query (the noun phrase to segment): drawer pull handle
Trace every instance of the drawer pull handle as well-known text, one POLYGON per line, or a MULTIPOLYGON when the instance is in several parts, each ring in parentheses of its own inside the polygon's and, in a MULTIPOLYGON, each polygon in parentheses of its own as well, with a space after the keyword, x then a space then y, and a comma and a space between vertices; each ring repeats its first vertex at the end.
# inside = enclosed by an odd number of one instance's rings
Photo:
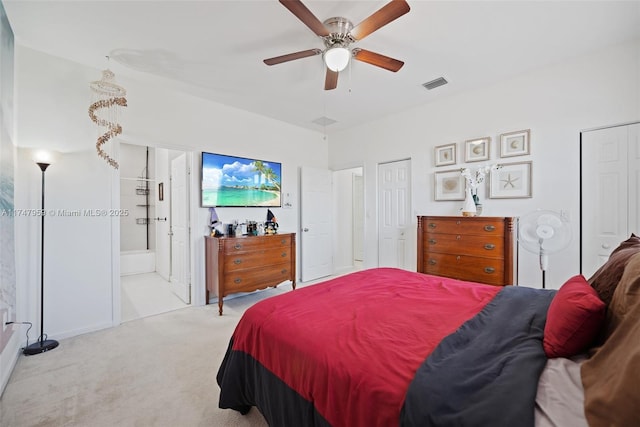
POLYGON ((435 229, 437 225, 435 224, 437 223, 429 223, 428 226, 430 228, 435 229))
POLYGON ((485 231, 490 232, 495 231, 496 227, 493 225, 485 225, 484 228, 485 231))
POLYGON ((430 265, 436 265, 437 261, 434 259, 429 259, 429 261, 428 261, 430 265))
POLYGON ((234 247, 234 248, 238 250, 242 248, 242 245, 238 243, 236 243, 234 247))
POLYGON ((242 280, 243 279, 237 278, 234 280, 235 285, 236 284, 240 284, 242 280))
POLYGON ((286 239, 283 238, 281 241, 281 244, 285 244, 286 243, 286 239))
POLYGON ((282 269, 281 272, 281 274, 286 274, 287 273, 287 269, 282 269))
POLYGON ((429 239, 428 242, 429 244, 433 244, 432 245, 437 243, 438 242, 434 239, 429 239))
POLYGON ((495 268, 491 267, 485 267, 484 269, 485 273, 491 274, 495 272, 495 268))
POLYGON ((456 225, 460 225, 461 223, 461 222, 459 219, 457 222, 456 220, 456 225))
POLYGON ((456 240, 460 240, 461 238, 460 234, 459 236, 458 234, 456 237, 456 240))
POLYGON ((461 257, 460 256, 456 256, 456 260, 459 261, 460 261, 461 257))
POLYGON ((242 259, 236 259, 232 262, 234 262, 234 264, 238 265, 242 263, 242 259))
POLYGON ((488 250, 492 250, 495 249, 495 245, 493 244, 489 244, 489 243, 484 245, 484 249, 488 250))
POLYGON ((283 258, 287 256, 287 254, 288 253, 284 252, 281 254, 281 258, 282 256, 283 258))

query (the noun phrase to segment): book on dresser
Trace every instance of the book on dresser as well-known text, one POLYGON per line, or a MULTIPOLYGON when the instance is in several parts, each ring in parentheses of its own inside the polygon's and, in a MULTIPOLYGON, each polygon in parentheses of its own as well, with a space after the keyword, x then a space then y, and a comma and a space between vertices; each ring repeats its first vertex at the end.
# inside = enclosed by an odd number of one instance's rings
POLYGON ((274 287, 286 281, 291 281, 294 290, 296 286, 296 250, 295 233, 284 233, 279 234, 256 236, 224 237, 213 237, 205 236, 206 290, 206 302, 209 303, 210 293, 217 293, 219 310, 221 316, 223 308, 223 298, 228 295, 240 292, 249 292, 270 287, 274 287))
POLYGON ((516 237, 517 217, 469 217, 447 216, 418 216, 417 257, 417 272, 500 286, 517 285, 517 252, 516 237))

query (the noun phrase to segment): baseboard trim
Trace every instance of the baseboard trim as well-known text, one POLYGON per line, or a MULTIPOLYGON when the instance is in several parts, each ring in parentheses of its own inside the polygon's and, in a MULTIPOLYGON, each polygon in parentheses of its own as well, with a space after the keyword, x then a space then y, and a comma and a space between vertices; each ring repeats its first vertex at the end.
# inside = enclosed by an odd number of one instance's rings
POLYGON ((1 398, 6 388, 17 363, 19 356, 21 353, 20 339, 17 333, 14 333, 4 350, 0 355, 0 398, 1 398), (5 366, 4 359, 5 355, 10 357, 8 362, 5 366))
POLYGON ((83 328, 70 330, 50 335, 49 338, 59 340, 69 338, 80 335, 84 334, 98 331, 109 328, 114 327, 114 324, 111 322, 106 323, 102 323, 89 326, 83 328))

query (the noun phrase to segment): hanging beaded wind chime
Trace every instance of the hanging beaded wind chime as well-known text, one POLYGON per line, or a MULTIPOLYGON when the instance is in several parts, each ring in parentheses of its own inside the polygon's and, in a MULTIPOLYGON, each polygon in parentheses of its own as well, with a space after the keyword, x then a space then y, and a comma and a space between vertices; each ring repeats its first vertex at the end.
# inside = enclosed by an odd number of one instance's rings
POLYGON ((111 157, 105 150, 105 144, 111 139, 122 133, 122 127, 119 123, 120 108, 127 106, 126 94, 126 90, 115 83, 115 74, 111 71, 107 69, 102 72, 102 79, 98 81, 94 81, 90 83, 90 87, 93 97, 88 112, 91 119, 100 128, 104 128, 104 133, 101 133, 97 139, 96 148, 99 157, 103 158, 109 165, 116 169, 119 167, 118 162, 111 157))

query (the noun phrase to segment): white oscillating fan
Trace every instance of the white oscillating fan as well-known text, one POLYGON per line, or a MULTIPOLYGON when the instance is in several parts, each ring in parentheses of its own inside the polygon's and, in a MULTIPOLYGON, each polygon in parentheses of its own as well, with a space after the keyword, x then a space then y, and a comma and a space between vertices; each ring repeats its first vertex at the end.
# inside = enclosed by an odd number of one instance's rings
POLYGON ((545 210, 537 210, 522 216, 519 221, 519 241, 523 248, 531 252, 539 255, 540 268, 542 272, 542 287, 545 288, 545 272, 548 267, 548 259, 549 255, 565 249, 570 243, 572 236, 568 221, 557 212, 545 210))

